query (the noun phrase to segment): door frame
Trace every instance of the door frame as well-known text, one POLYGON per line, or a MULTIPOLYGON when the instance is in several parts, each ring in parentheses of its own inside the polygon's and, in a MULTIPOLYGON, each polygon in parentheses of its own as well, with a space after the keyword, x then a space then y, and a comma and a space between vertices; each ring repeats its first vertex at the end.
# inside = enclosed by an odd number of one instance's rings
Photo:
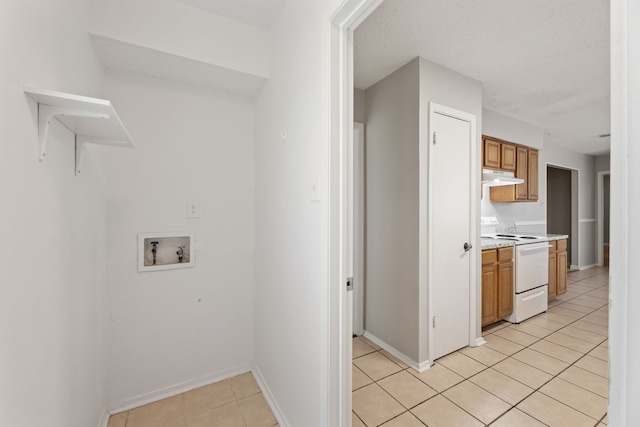
POLYGON ((427 314, 425 319, 420 316, 421 324, 426 325, 428 349, 427 353, 429 365, 434 365, 434 347, 431 318, 434 312, 433 289, 429 284, 434 282, 433 271, 428 265, 432 265, 437 243, 433 240, 434 232, 433 167, 434 157, 432 153, 434 142, 434 133, 431 125, 434 114, 441 114, 467 122, 470 126, 469 145, 469 197, 469 241, 476 250, 469 254, 469 346, 474 347, 486 343, 481 335, 480 306, 481 302, 478 296, 478 279, 480 259, 479 216, 479 169, 476 119, 474 115, 429 101, 429 114, 427 138, 421 138, 420 151, 419 155, 420 159, 420 190, 419 194, 420 212, 419 251, 420 256, 419 267, 419 287, 422 295, 426 295, 427 314))
POLYGON ((353 32, 384 0, 345 0, 329 19, 330 39, 327 47, 329 79, 329 137, 328 218, 329 228, 328 232, 329 270, 328 291, 329 295, 328 322, 329 374, 327 379, 328 395, 328 425, 350 427, 352 423, 352 403, 351 399, 352 367, 352 314, 351 299, 346 287, 350 255, 346 253, 352 231, 348 229, 350 222, 348 206, 348 178, 353 171, 353 164, 349 160, 349 151, 353 146, 353 108, 354 104, 353 45, 353 32))
POLYGON ((604 243, 604 176, 610 176, 610 170, 607 171, 597 171, 597 178, 596 204, 597 208, 597 234, 596 243, 597 247, 596 258, 597 265, 602 266, 604 265, 604 255, 603 251, 604 243))
POLYGON ((571 206, 572 211, 571 216, 571 251, 570 258, 571 270, 580 269, 580 231, 580 214, 579 210, 580 202, 580 169, 553 162, 545 162, 545 200, 546 206, 545 211, 545 225, 548 224, 548 217, 547 213, 548 205, 548 192, 547 171, 549 167, 571 171, 571 195, 572 199, 571 206), (572 263, 575 259, 576 264, 572 263))

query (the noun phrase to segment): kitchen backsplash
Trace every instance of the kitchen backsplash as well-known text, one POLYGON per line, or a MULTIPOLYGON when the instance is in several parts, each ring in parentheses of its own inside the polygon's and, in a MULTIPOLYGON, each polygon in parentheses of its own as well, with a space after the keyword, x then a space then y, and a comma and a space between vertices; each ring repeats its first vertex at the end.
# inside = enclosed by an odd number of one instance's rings
POLYGON ((481 225, 481 233, 511 232, 520 234, 539 233, 547 233, 546 226, 545 212, 541 210, 538 203, 505 203, 491 202, 486 195, 481 202, 481 217, 496 217, 498 224, 481 225))

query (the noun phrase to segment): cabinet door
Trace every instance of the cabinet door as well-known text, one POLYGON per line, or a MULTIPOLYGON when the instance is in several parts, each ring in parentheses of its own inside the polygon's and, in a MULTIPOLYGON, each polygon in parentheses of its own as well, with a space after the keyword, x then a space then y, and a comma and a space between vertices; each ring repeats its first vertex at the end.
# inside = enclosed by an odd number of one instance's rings
POLYGON ((516 147, 516 153, 517 157, 516 166, 515 176, 518 178, 522 178, 525 182, 522 184, 517 184, 515 190, 515 200, 528 200, 528 150, 523 147, 516 147))
POLYGON ((498 277, 496 264, 491 265, 482 266, 482 327, 495 322, 499 319, 497 303, 498 299, 496 294, 498 285, 498 277))
POLYGON ((551 247, 550 249, 549 257, 548 286, 548 299, 549 301, 553 299, 557 296, 557 285, 556 281, 557 271, 557 255, 555 252, 551 252, 551 247))
POLYGON ((513 145, 505 143, 501 143, 501 168, 505 170, 516 171, 516 147, 513 145))
POLYGON ((484 138, 484 147, 483 151, 484 155, 483 165, 487 168, 498 169, 501 167, 501 162, 500 158, 501 152, 501 143, 497 141, 488 138, 484 138))
POLYGON ((514 270, 513 261, 498 264, 498 319, 503 318, 512 314, 513 312, 514 286, 513 281, 514 270))
POLYGON ((528 179, 526 183, 528 186, 528 200, 535 201, 539 200, 538 199, 538 152, 537 150, 528 149, 528 179))
POLYGON ((567 252, 566 251, 562 252, 557 252, 557 266, 556 270, 557 274, 556 276, 557 290, 557 295, 561 295, 565 293, 567 289, 567 252))

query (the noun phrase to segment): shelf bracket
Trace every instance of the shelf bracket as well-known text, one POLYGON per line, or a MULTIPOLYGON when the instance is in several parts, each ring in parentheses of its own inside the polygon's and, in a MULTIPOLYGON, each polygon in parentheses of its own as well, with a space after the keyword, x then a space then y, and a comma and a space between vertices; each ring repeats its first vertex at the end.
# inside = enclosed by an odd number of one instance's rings
MULTIPOLYGON (((38 159, 41 161, 45 159, 46 153, 46 147, 50 126, 51 120, 57 116, 64 115, 75 117, 94 118, 111 118, 108 114, 88 112, 62 107, 38 103, 38 159)), ((75 130, 71 129, 75 133, 75 130)))
POLYGON ((85 144, 89 142, 87 138, 79 135, 75 135, 75 175, 80 174, 80 162, 84 148, 85 144))

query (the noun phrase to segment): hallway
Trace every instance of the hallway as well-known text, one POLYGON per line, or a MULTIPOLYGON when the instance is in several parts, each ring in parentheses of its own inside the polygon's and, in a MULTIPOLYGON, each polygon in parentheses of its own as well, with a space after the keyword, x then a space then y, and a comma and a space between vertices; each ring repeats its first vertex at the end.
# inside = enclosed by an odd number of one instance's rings
POLYGON ((608 268, 597 267, 568 273, 568 292, 550 302, 548 311, 517 325, 499 321, 482 332, 487 344, 476 348, 465 348, 437 360, 434 366, 419 374, 362 336, 353 338, 353 426, 417 427, 480 426, 512 427, 517 426, 598 426, 607 426, 608 359, 608 268))

